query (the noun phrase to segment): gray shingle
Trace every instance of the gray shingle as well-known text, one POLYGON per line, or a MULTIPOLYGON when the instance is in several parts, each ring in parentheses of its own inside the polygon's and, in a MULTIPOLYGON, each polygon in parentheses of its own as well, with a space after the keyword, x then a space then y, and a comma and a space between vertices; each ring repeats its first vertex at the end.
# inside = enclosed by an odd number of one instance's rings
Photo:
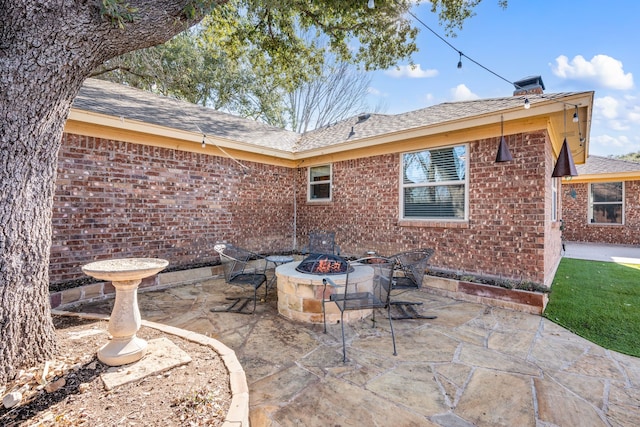
POLYGON ((578 176, 583 175, 591 175, 606 174, 624 172, 640 172, 640 163, 606 157, 590 155, 584 164, 580 165, 576 165, 578 176))
POLYGON ((115 83, 94 79, 87 79, 73 103, 73 108, 168 127, 179 130, 196 132, 228 139, 291 152, 294 145, 300 138, 299 134, 251 120, 170 98, 115 83))
MULTIPOLYGON (((354 117, 308 132, 303 135, 248 119, 122 85, 95 79, 87 79, 73 104, 74 108, 186 131, 190 131, 269 148, 295 153, 383 135, 396 132, 443 124, 454 121, 522 107, 524 96, 511 96, 499 98, 444 103, 413 111, 396 115, 372 114, 364 120, 354 117)), ((541 102, 570 95, 574 93, 557 93, 559 94, 526 95, 532 105, 541 102)))

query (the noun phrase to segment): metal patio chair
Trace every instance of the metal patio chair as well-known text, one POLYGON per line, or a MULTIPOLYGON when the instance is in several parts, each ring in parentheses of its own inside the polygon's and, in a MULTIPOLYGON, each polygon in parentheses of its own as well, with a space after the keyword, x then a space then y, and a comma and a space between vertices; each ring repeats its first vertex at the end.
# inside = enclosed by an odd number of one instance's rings
MULTIPOLYGON (((330 294, 329 299, 323 298, 322 304, 323 314, 324 331, 326 334, 326 318, 325 303, 335 303, 341 312, 340 322, 341 326, 343 350, 343 362, 346 362, 346 349, 344 325, 344 311, 372 309, 372 317, 373 327, 376 327, 375 313, 376 309, 383 309, 387 311, 393 343, 393 355, 397 355, 394 330, 390 313, 390 298, 391 284, 395 262, 391 259, 382 257, 368 257, 349 262, 351 266, 364 264, 374 269, 374 275, 371 290, 356 290, 354 285, 349 283, 349 272, 347 276, 343 291, 330 294)), ((325 277, 323 280, 325 296, 328 284, 335 289, 341 288, 334 283, 330 277, 325 277)))
MULTIPOLYGON (((395 260, 395 269, 393 279, 392 290, 405 290, 418 289, 422 287, 423 280, 427 270, 429 260, 433 255, 436 250, 429 248, 417 249, 395 254, 391 258, 395 260)), ((438 316, 425 316, 417 312, 414 306, 422 305, 422 302, 402 301, 392 299, 391 305, 395 308, 393 318, 397 320, 400 319, 434 319, 438 316)))
MULTIPOLYGON (((264 257, 247 250, 226 243, 224 244, 216 244, 213 249, 219 254, 224 270, 224 274, 227 284, 253 288, 253 296, 235 297, 228 297, 227 300, 233 302, 227 306, 211 308, 211 312, 232 312, 244 314, 251 314, 255 312, 257 296, 257 291, 267 280, 264 268, 248 267, 249 262, 253 260, 263 260, 264 257), (243 311, 252 300, 254 308, 250 311, 243 311)), ((267 287, 265 284, 265 301, 267 297, 267 287)))
POLYGON ((335 232, 316 231, 309 233, 309 244, 301 250, 302 254, 323 254, 340 255, 340 247, 335 242, 335 232))

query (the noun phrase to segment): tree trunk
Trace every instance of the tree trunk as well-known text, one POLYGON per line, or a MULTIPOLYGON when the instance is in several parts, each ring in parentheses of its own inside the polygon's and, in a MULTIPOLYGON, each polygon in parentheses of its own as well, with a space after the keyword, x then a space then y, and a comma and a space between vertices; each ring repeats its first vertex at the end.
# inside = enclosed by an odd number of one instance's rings
POLYGON ((0 386, 10 380, 19 369, 47 359, 53 354, 55 344, 48 289, 48 268, 51 239, 51 220, 58 154, 64 125, 72 103, 84 80, 97 65, 110 58, 132 50, 162 43, 194 22, 184 22, 182 12, 187 0, 173 1, 129 0, 129 4, 138 9, 137 19, 121 30, 100 17, 99 1, 18 1, 0 0, 0 110, 0 386))

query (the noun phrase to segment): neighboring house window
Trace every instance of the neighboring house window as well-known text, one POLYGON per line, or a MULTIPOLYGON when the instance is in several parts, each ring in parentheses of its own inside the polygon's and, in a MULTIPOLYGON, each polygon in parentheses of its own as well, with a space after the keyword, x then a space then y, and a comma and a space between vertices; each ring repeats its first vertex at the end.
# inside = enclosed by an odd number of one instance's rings
POLYGON ((465 220, 467 216, 468 184, 468 168, 467 155, 468 149, 466 145, 426 150, 402 154, 401 181, 401 206, 403 219, 465 220))
POLYGON ((551 201, 552 205, 551 212, 551 220, 553 221, 557 221, 558 217, 558 184, 559 178, 552 178, 551 193, 552 200, 551 201))
POLYGON ((623 224, 623 216, 624 208, 623 203, 624 197, 624 189, 623 182, 608 182, 604 183, 594 183, 590 184, 589 201, 589 217, 591 223, 602 224, 623 224))
POLYGON ((309 201, 330 201, 331 199, 332 168, 330 164, 328 165, 309 167, 309 175, 308 198, 309 201))

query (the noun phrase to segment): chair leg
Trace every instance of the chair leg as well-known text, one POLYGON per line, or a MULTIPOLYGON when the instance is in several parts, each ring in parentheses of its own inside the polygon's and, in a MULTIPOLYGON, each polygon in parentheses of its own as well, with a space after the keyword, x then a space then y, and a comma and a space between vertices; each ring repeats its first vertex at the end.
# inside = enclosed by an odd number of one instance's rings
POLYGON ((322 303, 323 317, 324 331, 325 335, 327 333, 326 322, 325 302, 324 297, 323 296, 322 303))
POLYGON ((394 329, 393 329, 391 312, 390 310, 391 306, 389 303, 387 306, 388 315, 392 337, 393 347, 393 356, 397 356, 396 344, 395 339, 394 329))
POLYGON ((257 288, 254 288, 254 293, 253 304, 253 308, 252 313, 254 313, 256 308, 257 292, 257 288))
POLYGON ((342 309, 341 314, 341 321, 340 319, 342 335, 343 351, 343 363, 346 363, 347 359, 346 358, 346 351, 345 336, 344 325, 343 316, 344 312, 342 309))

